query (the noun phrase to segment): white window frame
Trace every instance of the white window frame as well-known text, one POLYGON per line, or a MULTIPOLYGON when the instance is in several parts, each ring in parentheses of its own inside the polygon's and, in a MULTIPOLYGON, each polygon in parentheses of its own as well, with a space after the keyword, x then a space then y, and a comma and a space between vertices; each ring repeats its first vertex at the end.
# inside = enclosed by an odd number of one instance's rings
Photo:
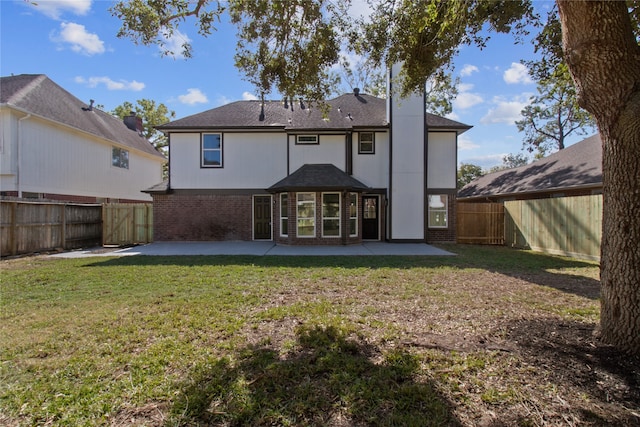
POLYGON ((112 154, 111 165, 118 168, 125 169, 129 169, 129 162, 130 160, 129 155, 129 151, 123 148, 112 146, 112 154))
POLYGON ((303 134, 305 135, 296 135, 296 144, 299 145, 318 145, 319 143, 319 136, 317 135, 303 134))
POLYGON ((349 222, 350 226, 349 235, 351 237, 357 237, 358 235, 359 224, 358 217, 358 193, 350 193, 349 196, 349 222), (351 201, 355 196, 355 202, 354 209, 352 209, 351 201), (355 221, 355 226, 353 229, 351 226, 351 221, 355 221))
POLYGON ((448 216, 448 194, 429 194, 428 197, 428 228, 446 229, 449 227, 448 216), (436 214, 436 218, 439 218, 438 215, 443 215, 445 225, 438 225, 432 222, 432 214, 436 214), (442 200, 444 200, 443 206, 439 206, 442 204, 442 200))
POLYGON ((358 154, 375 154, 375 133, 373 132, 359 132, 358 137, 358 154), (363 143, 362 139, 363 135, 371 135, 371 141, 365 141, 366 143, 370 143, 371 145, 371 150, 362 150, 362 143, 363 143))
POLYGON ((316 192, 300 192, 296 194, 296 236, 299 238, 316 238, 316 192), (311 220, 313 224, 313 231, 311 235, 300 235, 300 220, 311 220), (300 217, 299 215, 301 205, 312 203, 312 216, 308 217, 300 217), (312 198, 312 200, 300 200, 302 196, 309 196, 309 194, 312 198))
POLYGON ((342 198, 340 192, 323 192, 322 195, 322 238, 340 238, 342 234, 342 219, 341 221, 342 213, 342 198), (325 195, 338 195, 338 208, 337 217, 325 217, 325 195), (335 221, 336 219, 338 222, 338 235, 325 235, 325 221, 335 221))
POLYGON ((280 236, 283 237, 288 237, 288 230, 289 226, 288 219, 289 219, 288 215, 289 203, 288 193, 281 193, 280 196, 280 236), (285 211, 285 215, 283 215, 283 198, 286 198, 287 207, 285 211), (283 233, 283 224, 287 223, 287 233, 283 233))
POLYGON ((209 132, 211 133, 201 133, 201 144, 200 148, 201 166, 203 168, 223 168, 223 133, 209 132), (219 152, 220 158, 220 165, 210 164, 205 164, 205 152, 219 152), (219 148, 205 148, 205 137, 209 135, 217 135, 219 138, 219 148))

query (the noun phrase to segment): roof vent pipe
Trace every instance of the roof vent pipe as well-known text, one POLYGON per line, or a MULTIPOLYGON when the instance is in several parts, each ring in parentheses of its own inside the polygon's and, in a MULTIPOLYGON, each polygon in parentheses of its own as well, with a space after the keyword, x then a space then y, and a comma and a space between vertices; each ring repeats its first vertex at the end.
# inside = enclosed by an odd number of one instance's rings
POLYGON ((359 96, 360 90, 360 89, 356 87, 356 88, 353 89, 353 92, 354 96, 359 96))

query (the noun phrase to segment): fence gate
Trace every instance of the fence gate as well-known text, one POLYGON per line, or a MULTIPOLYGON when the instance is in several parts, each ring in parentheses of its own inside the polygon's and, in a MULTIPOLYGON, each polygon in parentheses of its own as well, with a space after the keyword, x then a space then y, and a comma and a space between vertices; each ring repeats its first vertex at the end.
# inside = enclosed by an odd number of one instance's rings
POLYGON ((144 243, 149 243, 153 241, 153 213, 152 204, 124 204, 103 204, 103 245, 126 245, 144 243))
POLYGON ((468 244, 481 244, 504 245, 505 236, 504 231, 505 218, 504 207, 501 203, 457 203, 457 242, 468 244))

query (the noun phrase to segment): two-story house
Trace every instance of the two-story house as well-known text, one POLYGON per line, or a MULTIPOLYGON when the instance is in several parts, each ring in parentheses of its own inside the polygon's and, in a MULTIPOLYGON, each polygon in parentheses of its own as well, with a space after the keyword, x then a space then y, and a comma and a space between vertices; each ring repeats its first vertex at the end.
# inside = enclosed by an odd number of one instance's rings
POLYGON ((168 181, 148 189, 154 200, 154 237, 155 241, 178 240, 272 240, 279 244, 324 244, 333 245, 359 243, 365 240, 383 240, 397 242, 422 242, 455 241, 455 217, 457 137, 471 126, 426 113, 424 95, 418 95, 400 100, 378 98, 355 91, 325 102, 324 108, 301 100, 275 101, 239 101, 174 121, 158 127, 169 136, 170 157, 168 181))
POLYGON ((162 180, 162 166, 167 160, 142 134, 142 123, 139 117, 130 114, 124 121, 94 107, 92 102, 84 103, 44 75, 18 75, 0 78, 0 195, 22 198, 57 200, 90 203, 110 201, 129 202, 151 202, 151 197, 141 191, 162 180))

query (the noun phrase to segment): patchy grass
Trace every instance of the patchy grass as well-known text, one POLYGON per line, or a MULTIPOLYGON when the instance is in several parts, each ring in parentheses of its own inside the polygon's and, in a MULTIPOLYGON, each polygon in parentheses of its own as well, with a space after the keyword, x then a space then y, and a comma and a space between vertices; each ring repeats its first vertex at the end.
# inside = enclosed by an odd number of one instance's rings
POLYGON ((1 306, 0 425, 142 425, 153 426, 240 425, 342 426, 379 425, 637 425, 640 421, 640 363, 600 344, 593 335, 599 318, 599 285, 597 264, 503 248, 471 246, 446 246, 456 257, 142 257, 62 259, 35 257, 1 261, 1 306))

